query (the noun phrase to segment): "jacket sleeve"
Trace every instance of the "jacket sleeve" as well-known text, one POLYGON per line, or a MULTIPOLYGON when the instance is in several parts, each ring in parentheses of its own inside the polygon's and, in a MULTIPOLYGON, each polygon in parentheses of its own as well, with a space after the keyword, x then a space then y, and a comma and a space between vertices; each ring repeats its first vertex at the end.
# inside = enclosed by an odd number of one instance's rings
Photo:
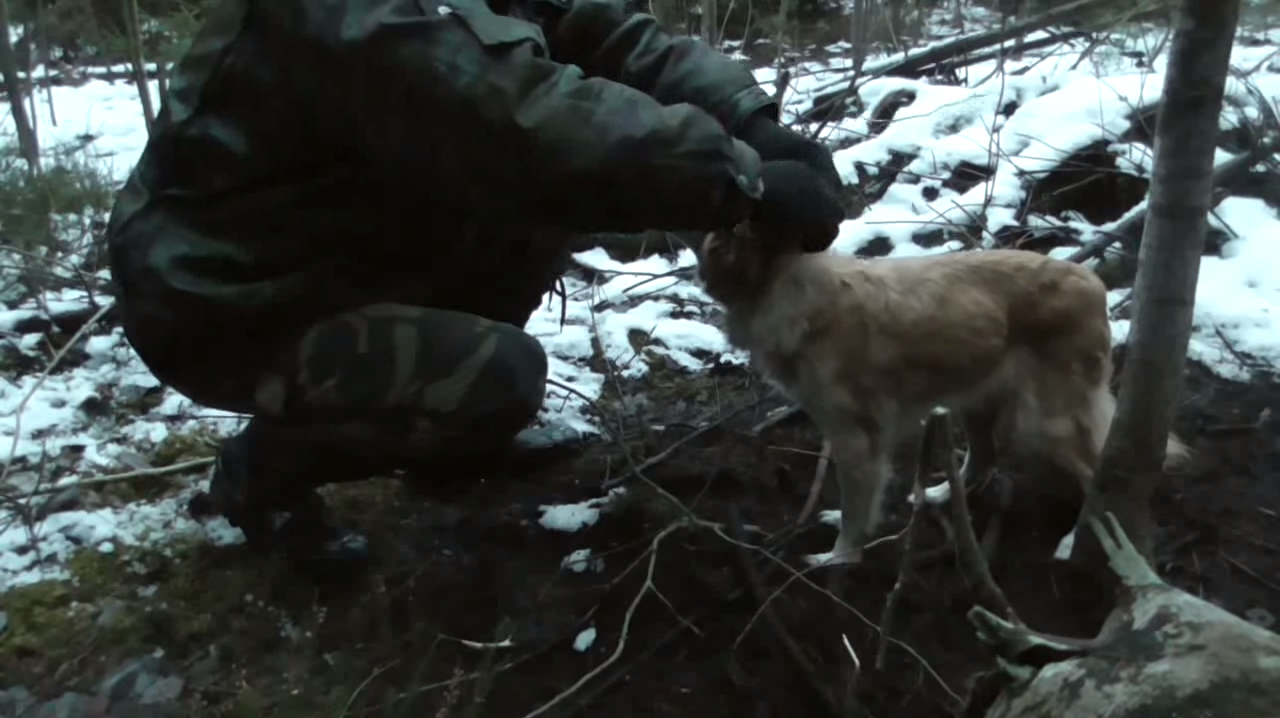
POLYGON ((737 133, 747 118, 761 111, 776 121, 780 112, 775 101, 761 88, 748 67, 731 59, 704 42, 690 37, 674 36, 665 31, 654 16, 628 10, 624 0, 527 0, 529 11, 545 28, 552 55, 556 60, 580 66, 588 76, 602 77, 622 83, 646 93, 665 105, 689 103, 708 111, 733 133, 737 133))
POLYGON ((406 183, 417 180, 433 206, 443 205, 508 222, 528 222, 575 231, 635 231, 643 229, 709 230, 733 225, 746 217, 760 189, 758 154, 729 134, 713 115, 688 103, 666 105, 637 89, 601 77, 587 78, 579 67, 551 60, 539 25, 490 12, 483 0, 375 0, 351 5, 364 7, 357 17, 343 18, 338 42, 347 74, 340 103, 356 136, 353 150, 372 160, 377 172, 406 183))

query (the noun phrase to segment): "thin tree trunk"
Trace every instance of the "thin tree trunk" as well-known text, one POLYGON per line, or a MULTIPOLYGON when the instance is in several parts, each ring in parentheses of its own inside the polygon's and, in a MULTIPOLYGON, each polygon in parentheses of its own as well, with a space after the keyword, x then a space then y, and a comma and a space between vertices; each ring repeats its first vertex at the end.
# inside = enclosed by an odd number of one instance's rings
POLYGON ((0 28, 4 28, 0 35, 0 68, 14 121, 19 151, 27 163, 29 173, 34 176, 40 174, 40 155, 39 144, 32 125, 32 119, 28 113, 24 98, 24 93, 11 38, 8 30, 11 26, 8 0, 0 0, 0 28))
POLYGON ((1166 442, 1183 384, 1184 367, 1192 326, 1196 288, 1212 196, 1212 173, 1224 89, 1239 11, 1239 0, 1183 0, 1169 61, 1155 134, 1154 163, 1148 214, 1139 251, 1131 325, 1116 414, 1103 453, 1095 497, 1090 497, 1077 525, 1072 557, 1106 571, 1104 555, 1086 522, 1087 512, 1098 509, 1114 512, 1139 551, 1150 560, 1154 542, 1154 524, 1150 512, 1150 498, 1161 481, 1166 442))
MULTIPOLYGON (((40 144, 38 102, 38 91, 39 83, 35 70, 38 64, 38 42, 30 43, 31 51, 27 53, 26 73, 28 78, 30 87, 27 96, 28 108, 34 145, 38 148, 40 144)), ((32 26, 24 25, 24 36, 34 38, 36 34, 32 26)))
MULTIPOLYGON (((52 79, 53 75, 51 66, 52 54, 50 49, 48 12, 43 1, 37 0, 35 9, 36 37, 35 43, 37 50, 40 64, 44 67, 46 100, 51 127, 57 127, 57 118, 52 89, 53 84, 52 79)), ((33 97, 37 89, 33 83, 32 91, 33 97)))
POLYGON ((143 111, 145 126, 149 133, 155 120, 155 110, 144 61, 140 14, 136 0, 123 0, 127 39, 129 48, 130 60, 143 111))
POLYGON ((718 15, 717 0, 701 0, 700 4, 701 24, 701 33, 705 42, 714 46, 719 46, 719 38, 717 37, 718 15))

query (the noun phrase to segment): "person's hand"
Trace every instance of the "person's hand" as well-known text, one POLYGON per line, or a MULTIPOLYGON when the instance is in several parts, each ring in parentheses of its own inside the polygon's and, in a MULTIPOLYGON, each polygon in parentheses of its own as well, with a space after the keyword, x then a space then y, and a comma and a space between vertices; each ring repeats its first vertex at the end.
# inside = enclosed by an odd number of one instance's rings
POLYGON ((751 218, 752 223, 771 235, 794 242, 806 252, 818 252, 826 250, 836 238, 846 214, 840 197, 827 180, 804 163, 796 160, 764 162, 761 172, 763 194, 751 218))
POLYGON ((789 160, 801 162, 831 184, 833 190, 839 192, 844 185, 834 165, 830 150, 821 143, 783 126, 764 114, 757 114, 748 121, 739 133, 739 139, 753 148, 764 162, 789 160))

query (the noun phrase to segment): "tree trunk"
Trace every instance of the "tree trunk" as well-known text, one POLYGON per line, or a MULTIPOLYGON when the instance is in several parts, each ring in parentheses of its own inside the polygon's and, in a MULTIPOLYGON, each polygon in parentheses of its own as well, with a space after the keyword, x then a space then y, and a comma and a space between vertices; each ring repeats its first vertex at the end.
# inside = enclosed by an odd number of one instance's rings
POLYGON ((1140 245, 1131 324, 1116 413, 1102 456, 1096 495, 1088 498, 1077 527, 1071 560, 1085 562, 1105 572, 1105 559, 1085 522, 1090 512, 1112 511, 1143 556, 1150 559, 1155 538, 1149 500, 1163 476, 1162 466, 1168 435, 1182 388, 1185 361, 1191 332, 1197 282, 1212 195, 1213 164, 1224 89, 1239 11, 1239 0, 1182 0, 1157 120, 1148 216, 1140 245))
POLYGON ((36 175, 40 173, 40 155, 39 144, 24 99, 24 93, 11 38, 7 28, 11 28, 8 0, 0 0, 0 28, 4 28, 4 32, 0 33, 0 70, 13 117, 20 154, 27 163, 29 174, 36 175))

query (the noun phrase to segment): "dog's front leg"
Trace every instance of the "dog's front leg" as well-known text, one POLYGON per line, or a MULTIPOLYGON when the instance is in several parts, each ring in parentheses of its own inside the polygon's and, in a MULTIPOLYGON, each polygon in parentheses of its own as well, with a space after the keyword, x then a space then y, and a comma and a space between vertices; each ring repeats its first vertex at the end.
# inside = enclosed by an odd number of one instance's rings
POLYGON ((884 435, 879 427, 854 427, 847 424, 827 433, 831 449, 831 458, 835 463, 840 492, 841 523, 838 536, 830 554, 813 557, 814 563, 831 564, 861 564, 864 542, 876 531, 881 515, 881 504, 884 486, 890 478, 890 466, 884 447, 884 435))

